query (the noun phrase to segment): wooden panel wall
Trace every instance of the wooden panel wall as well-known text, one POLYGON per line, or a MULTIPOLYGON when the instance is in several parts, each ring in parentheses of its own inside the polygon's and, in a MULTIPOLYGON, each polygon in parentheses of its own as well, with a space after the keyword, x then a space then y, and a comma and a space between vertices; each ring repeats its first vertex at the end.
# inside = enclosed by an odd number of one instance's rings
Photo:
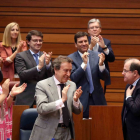
POLYGON ((101 22, 102 26, 102 36, 107 39, 111 40, 113 49, 115 54, 116 58, 115 62, 109 64, 111 72, 111 78, 112 82, 110 86, 107 87, 106 99, 107 99, 109 105, 115 104, 122 104, 123 100, 125 85, 121 72, 123 68, 123 63, 125 59, 131 57, 135 57, 140 58, 140 46, 139 48, 140 40, 140 4, 138 0, 102 0, 98 1, 88 0, 89 1, 81 0, 76 1, 74 0, 51 0, 39 0, 5 0, 0 2, 0 41, 1 41, 5 26, 9 23, 14 21, 18 23, 21 27, 22 37, 24 41, 27 33, 27 32, 33 29, 42 31, 44 35, 44 42, 42 50, 47 52, 52 50, 54 58, 61 54, 63 55, 67 55, 76 51, 73 38, 75 33, 79 31, 87 31, 87 22, 92 18, 99 18, 101 22))

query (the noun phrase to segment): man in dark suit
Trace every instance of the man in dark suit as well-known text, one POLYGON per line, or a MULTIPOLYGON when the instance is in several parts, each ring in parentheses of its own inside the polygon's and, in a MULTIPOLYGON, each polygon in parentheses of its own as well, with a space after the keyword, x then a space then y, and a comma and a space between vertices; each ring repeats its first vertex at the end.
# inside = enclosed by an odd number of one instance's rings
POLYGON ((127 84, 125 92, 124 103, 122 113, 122 124, 123 130, 124 140, 140 140, 140 62, 138 59, 132 58, 130 59, 125 60, 124 65, 123 71, 122 73, 124 77, 124 82, 127 82, 128 86, 127 84))
POLYGON ((36 100, 37 108, 39 114, 35 122, 35 124, 32 133, 30 137, 30 140, 52 140, 53 137, 56 140, 70 140, 75 137, 74 132, 74 126, 73 122, 72 113, 78 114, 80 113, 82 109, 82 105, 79 100, 80 95, 81 97, 82 91, 80 86, 79 89, 76 89, 76 86, 74 82, 70 81, 69 80, 72 68, 72 60, 66 56, 59 56, 59 57, 55 59, 52 63, 52 70, 54 74, 55 75, 51 77, 41 81, 37 83, 35 96, 36 100))
POLYGON ((71 80, 75 82, 77 86, 77 88, 81 86, 82 86, 83 93, 81 97, 80 98, 81 103, 82 103, 84 108, 83 111, 83 116, 84 118, 88 118, 89 116, 89 105, 106 105, 106 100, 104 94, 103 89, 100 82, 100 79, 104 80, 108 78, 109 74, 108 70, 106 69, 104 64, 105 56, 103 53, 100 53, 92 51, 88 51, 89 44, 88 41, 88 34, 84 32, 80 32, 76 33, 74 38, 75 42, 75 47, 76 47, 78 51, 73 53, 68 56, 69 57, 73 60, 72 66, 72 70, 71 77, 70 75, 71 80))
POLYGON ((35 103, 34 99, 35 91, 35 87, 37 82, 51 76, 51 72, 50 65, 51 65, 50 61, 52 53, 50 52, 47 54, 40 51, 43 41, 43 35, 41 32, 34 30, 33 30, 29 32, 26 37, 27 43, 29 47, 29 50, 19 53, 17 55, 15 59, 15 66, 18 74, 20 78, 20 85, 23 83, 27 83, 27 87, 25 91, 20 94, 16 96, 16 99, 15 104, 18 105, 29 105, 31 108, 35 103))
MULTIPOLYGON (((111 47, 111 43, 110 40, 103 38, 102 37, 100 34, 101 32, 101 23, 99 19, 94 19, 96 18, 89 20, 88 25, 88 32, 90 36, 88 37, 89 43, 90 44, 89 47, 90 50, 95 51, 102 53, 106 54, 105 55, 105 62, 104 60, 105 65, 109 72, 110 72, 108 62, 113 62, 115 61, 115 57, 113 51, 111 47)), ((109 78, 105 80, 104 90, 104 94, 106 91, 106 86, 111 84, 110 74, 109 73, 109 78)))

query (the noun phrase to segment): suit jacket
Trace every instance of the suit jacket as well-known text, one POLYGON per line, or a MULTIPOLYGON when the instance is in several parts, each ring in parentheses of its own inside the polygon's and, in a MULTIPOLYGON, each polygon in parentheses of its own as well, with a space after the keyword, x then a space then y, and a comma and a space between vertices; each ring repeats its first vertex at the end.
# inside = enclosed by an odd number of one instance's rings
POLYGON ((126 140, 126 135, 128 135, 129 139, 132 140, 140 140, 140 79, 137 83, 135 88, 132 94, 132 97, 130 97, 126 100, 125 101, 126 97, 126 91, 129 86, 129 85, 126 86, 124 102, 122 113, 122 124, 123 130, 124 140, 126 140), (128 111, 125 111, 126 110, 128 111))
MULTIPOLYGON (((6 47, 2 45, 2 41, 0 44, 0 55, 3 59, 2 68, 3 77, 6 78, 10 78, 10 80, 13 80, 15 72, 15 67, 14 69, 15 65, 14 67, 14 61, 11 63, 10 64, 7 60, 6 62, 6 58, 12 55, 12 51, 11 47, 6 47)), ((27 48, 25 41, 22 47, 23 52, 24 51, 28 49, 27 48)))
MULTIPOLYGON (((38 72, 36 67, 36 63, 30 51, 31 50, 28 50, 17 54, 16 57, 15 62, 15 66, 18 74, 20 78, 20 85, 24 83, 24 82, 27 83, 27 86, 25 90, 20 94, 16 96, 16 99, 15 104, 18 105, 27 105, 31 106, 33 103, 34 102, 35 88, 37 82, 44 79, 49 77, 52 76, 50 68, 48 69, 46 69, 46 66, 44 62, 44 67, 42 68, 40 72, 38 72)), ((40 52, 39 56, 41 56, 43 53, 44 52, 40 52)))
MULTIPOLYGON (((109 74, 108 70, 105 68, 106 69, 102 72, 100 72, 99 67, 99 61, 98 52, 90 51, 89 52, 89 60, 91 71, 93 81, 94 89, 93 94, 92 92, 92 97, 95 104, 96 105, 106 105, 106 100, 104 94, 103 89, 100 82, 100 79, 105 80, 108 78, 109 74)), ((88 77, 86 71, 84 71, 81 67, 81 65, 83 61, 77 50, 77 52, 72 53, 67 57, 70 57, 73 61, 72 65, 71 80, 75 82, 77 86, 77 88, 81 86, 82 86, 83 93, 82 94, 80 98, 80 100, 84 107, 84 112, 88 104, 89 94, 89 82, 88 77)))
MULTIPOLYGON (((115 60, 115 56, 111 47, 111 43, 110 40, 103 38, 105 44, 108 48, 109 49, 109 53, 110 54, 106 55, 103 50, 99 45, 99 47, 98 52, 102 53, 101 52, 105 54, 105 61, 104 62, 106 67, 109 72, 109 76, 105 81, 105 85, 110 85, 111 83, 110 75, 110 71, 109 67, 108 62, 114 62, 115 60)), ((90 36, 88 37, 89 43, 90 45, 91 42, 91 37, 90 36)))
MULTIPOLYGON (((37 110, 39 114, 35 122, 30 138, 30 140, 50 140, 54 137, 55 133, 56 132, 60 117, 60 110, 57 110, 56 108, 55 101, 58 100, 59 100, 57 89, 57 87, 54 80, 54 77, 50 77, 50 78, 43 80, 37 83, 35 97, 36 98, 37 110)), ((74 126, 73 122, 72 113, 73 111, 75 114, 79 114, 81 112, 82 108, 82 104, 80 102, 80 107, 79 109, 74 106, 73 103, 73 95, 76 89, 76 84, 70 81, 67 81, 66 84, 67 85, 71 84, 67 94, 67 102, 68 110, 70 115, 71 125, 71 132, 74 137, 74 126)))

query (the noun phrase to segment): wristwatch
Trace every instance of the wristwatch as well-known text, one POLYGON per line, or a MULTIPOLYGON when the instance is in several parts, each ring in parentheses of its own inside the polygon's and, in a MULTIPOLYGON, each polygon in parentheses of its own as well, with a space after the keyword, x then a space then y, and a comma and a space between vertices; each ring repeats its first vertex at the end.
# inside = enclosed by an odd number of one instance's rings
POLYGON ((108 48, 107 47, 105 44, 105 48, 101 48, 104 50, 108 48))

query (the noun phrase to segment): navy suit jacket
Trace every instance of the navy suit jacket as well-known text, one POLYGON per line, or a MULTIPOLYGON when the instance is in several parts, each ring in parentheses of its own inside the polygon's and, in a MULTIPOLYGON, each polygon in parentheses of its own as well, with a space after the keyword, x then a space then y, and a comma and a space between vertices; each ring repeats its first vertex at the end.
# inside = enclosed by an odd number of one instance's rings
MULTIPOLYGON (((105 85, 110 85, 111 83, 110 75, 110 71, 109 67, 108 62, 114 62, 115 60, 115 56, 111 47, 111 43, 110 40, 103 38, 105 44, 108 48, 109 49, 109 53, 110 54, 106 55, 103 50, 99 45, 99 47, 98 52, 102 53, 101 52, 105 54, 105 62, 104 60, 105 65, 109 72, 109 76, 105 81, 105 85)), ((90 45, 91 42, 91 37, 89 35, 88 39, 90 45)))
MULTIPOLYGON (((104 80, 108 78, 109 74, 108 70, 106 69, 102 72, 100 72, 98 62, 99 64, 99 60, 98 53, 99 52, 89 51, 89 60, 91 71, 93 81, 94 89, 93 93, 92 94, 93 100, 96 106, 97 105, 106 105, 106 100, 104 94, 103 89, 100 82, 100 79, 104 80)), ((77 87, 83 86, 82 87, 83 92, 80 98, 80 100, 84 107, 84 112, 88 104, 89 94, 89 80, 85 69, 85 72, 81 67, 81 65, 83 61, 77 50, 77 52, 72 53, 67 57, 69 57, 73 60, 72 67, 71 80, 76 83, 77 87)))
MULTIPOLYGON (((137 83, 135 88, 132 94, 132 97, 130 97, 126 100, 125 101, 126 97, 126 91, 125 92, 124 103, 122 113, 122 124, 123 130, 124 140, 127 140, 126 137, 127 134, 130 140, 140 140, 140 79, 137 83), (126 110, 128 111, 125 111, 126 110)), ((129 86, 128 84, 126 87, 126 90, 129 86)))

